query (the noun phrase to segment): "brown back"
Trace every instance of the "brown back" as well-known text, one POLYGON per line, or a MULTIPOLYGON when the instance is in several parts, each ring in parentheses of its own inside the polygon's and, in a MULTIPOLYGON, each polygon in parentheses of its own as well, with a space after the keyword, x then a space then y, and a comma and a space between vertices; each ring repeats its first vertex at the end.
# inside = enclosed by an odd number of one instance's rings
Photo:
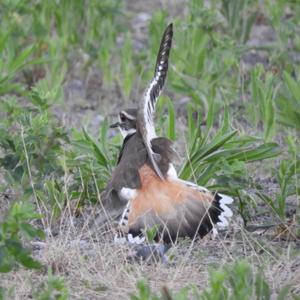
MULTIPOLYGON (((105 193, 106 197, 111 197, 111 193, 118 192, 124 187, 134 189, 141 189, 141 182, 139 170, 143 165, 147 164, 153 169, 152 165, 148 156, 147 151, 142 138, 139 132, 137 132, 124 140, 119 156, 117 165, 112 175, 112 176, 105 189, 105 193)), ((161 137, 152 139, 152 147, 154 152, 160 154, 160 160, 158 163, 163 175, 166 175, 169 168, 169 165, 177 155, 172 146, 172 142, 166 138, 161 137)))

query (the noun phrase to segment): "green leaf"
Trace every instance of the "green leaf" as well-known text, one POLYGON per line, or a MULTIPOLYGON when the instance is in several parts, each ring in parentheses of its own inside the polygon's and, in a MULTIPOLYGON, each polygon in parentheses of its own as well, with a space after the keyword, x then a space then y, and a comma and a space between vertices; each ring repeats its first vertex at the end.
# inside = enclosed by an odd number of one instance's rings
POLYGON ((175 111, 173 103, 169 98, 167 98, 168 112, 168 121, 167 136, 170 140, 175 141, 176 139, 175 119, 175 111))
POLYGON ((42 267, 41 263, 36 260, 33 259, 27 252, 23 250, 23 251, 16 256, 19 262, 25 267, 31 269, 38 269, 42 267))
POLYGON ((157 234, 159 229, 157 225, 152 226, 151 228, 147 229, 145 233, 146 235, 147 240, 149 243, 153 242, 153 241, 157 234))
POLYGON ((287 299, 287 297, 290 293, 291 289, 291 285, 285 285, 285 286, 281 288, 278 294, 277 299, 278 300, 283 300, 287 299))
POLYGON ((192 176, 193 172, 193 166, 198 166, 207 156, 216 151, 220 148, 227 142, 235 136, 237 132, 233 130, 233 132, 228 133, 216 138, 211 142, 209 144, 199 148, 190 156, 188 161, 185 163, 180 172, 180 177, 183 179, 188 179, 192 176))
POLYGON ((255 282, 256 296, 257 299, 260 300, 269 300, 271 296, 271 294, 270 289, 268 285, 264 279, 260 274, 257 274, 255 282))
POLYGON ((44 238, 45 236, 43 231, 32 226, 31 224, 23 222, 19 225, 22 233, 29 238, 36 238, 34 237, 44 238))
POLYGON ((252 162, 266 159, 275 157, 277 156, 282 152, 279 147, 278 144, 274 143, 266 143, 254 148, 246 148, 242 149, 237 153, 233 155, 229 158, 228 157, 229 161, 235 160, 239 160, 247 162, 252 162))
POLYGON ((300 106, 300 88, 299 83, 296 82, 290 75, 290 74, 285 71, 284 70, 283 76, 286 84, 289 90, 295 101, 297 101, 300 106))
POLYGON ((5 246, 0 246, 0 273, 6 273, 11 271, 13 267, 13 265, 10 258, 9 254, 5 246))
POLYGON ((109 163, 107 159, 102 151, 95 141, 90 137, 84 128, 82 130, 84 135, 86 139, 91 145, 97 160, 99 163, 109 169, 109 163))

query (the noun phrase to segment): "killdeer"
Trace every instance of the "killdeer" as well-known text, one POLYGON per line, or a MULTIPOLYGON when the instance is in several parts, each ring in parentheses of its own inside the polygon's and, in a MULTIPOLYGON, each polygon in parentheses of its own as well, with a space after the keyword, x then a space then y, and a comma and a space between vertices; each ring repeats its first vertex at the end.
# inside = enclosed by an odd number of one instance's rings
POLYGON ((136 244, 145 243, 144 231, 154 226, 158 229, 154 240, 169 243, 174 242, 180 237, 194 237, 198 235, 202 237, 212 230, 216 230, 216 225, 222 227, 228 226, 227 218, 232 217, 232 211, 226 206, 234 201, 229 196, 210 192, 205 188, 179 178, 172 163, 176 155, 171 141, 166 138, 156 136, 153 119, 156 103, 165 81, 168 68, 168 61, 171 45, 173 32, 171 23, 166 29, 163 35, 157 59, 154 76, 147 89, 138 109, 129 109, 119 112, 119 121, 110 127, 118 127, 124 139, 116 167, 105 190, 105 195, 113 202, 117 203, 123 210, 119 223, 118 232, 115 238, 115 242, 127 242, 136 244))

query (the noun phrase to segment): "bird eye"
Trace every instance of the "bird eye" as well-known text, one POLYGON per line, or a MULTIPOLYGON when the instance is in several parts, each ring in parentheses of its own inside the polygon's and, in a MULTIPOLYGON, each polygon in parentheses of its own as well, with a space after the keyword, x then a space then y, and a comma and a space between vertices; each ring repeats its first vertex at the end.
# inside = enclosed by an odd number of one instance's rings
POLYGON ((121 122, 125 122, 126 120, 126 118, 124 114, 120 113, 120 118, 121 122))

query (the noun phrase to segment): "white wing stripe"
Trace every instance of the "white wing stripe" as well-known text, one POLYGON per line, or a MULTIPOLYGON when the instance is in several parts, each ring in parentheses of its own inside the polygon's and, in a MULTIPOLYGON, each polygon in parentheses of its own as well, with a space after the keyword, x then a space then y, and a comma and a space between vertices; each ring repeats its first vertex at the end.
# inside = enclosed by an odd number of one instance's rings
POLYGON ((154 124, 153 117, 155 110, 156 103, 159 96, 164 85, 167 73, 168 67, 168 60, 171 47, 173 33, 172 28, 172 23, 166 29, 163 35, 156 63, 154 76, 145 92, 143 101, 142 101, 139 109, 138 118, 139 118, 138 123, 141 128, 139 128, 146 146, 149 158, 151 161, 154 169, 158 176, 162 179, 164 178, 154 158, 155 154, 151 147, 151 140, 156 137, 154 124))

